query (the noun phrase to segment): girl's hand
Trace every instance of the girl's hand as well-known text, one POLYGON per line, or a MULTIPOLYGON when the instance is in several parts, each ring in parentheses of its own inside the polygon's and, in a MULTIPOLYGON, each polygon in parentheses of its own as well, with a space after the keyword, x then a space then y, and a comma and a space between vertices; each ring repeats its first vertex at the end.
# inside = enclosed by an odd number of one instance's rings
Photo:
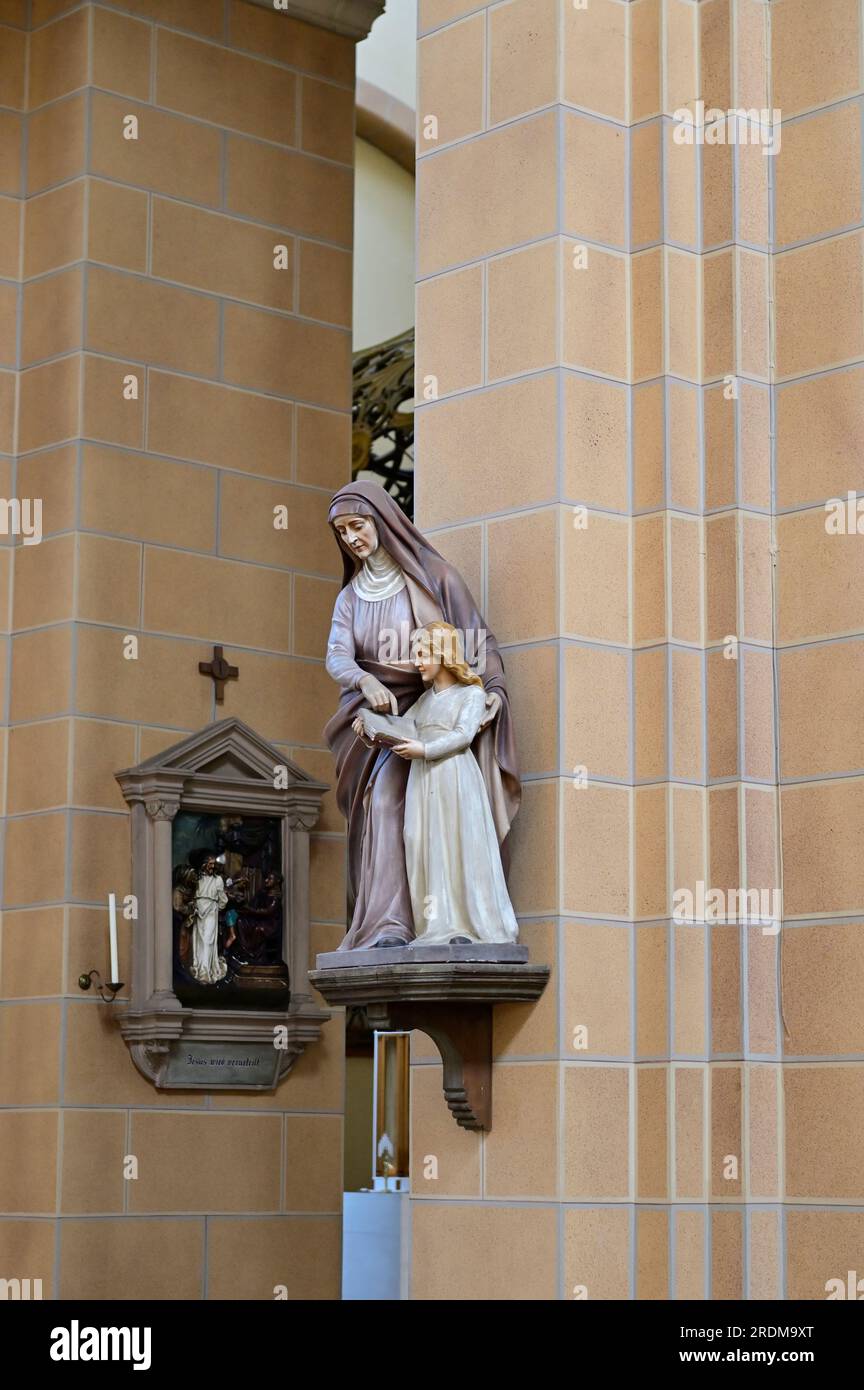
POLYGON ((358 736, 362 736, 364 733, 364 721, 359 715, 352 723, 352 729, 358 736))
POLYGON ((407 740, 394 746, 393 751, 398 755, 408 760, 420 759, 425 757, 425 749, 423 744, 416 740, 407 740))

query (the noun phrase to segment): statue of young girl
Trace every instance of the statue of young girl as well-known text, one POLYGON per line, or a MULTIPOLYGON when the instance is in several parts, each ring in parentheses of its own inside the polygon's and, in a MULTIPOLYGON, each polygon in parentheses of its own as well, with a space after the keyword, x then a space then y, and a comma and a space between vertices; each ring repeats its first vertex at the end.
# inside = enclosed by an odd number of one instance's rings
POLYGON ((458 631, 451 624, 435 621, 419 630, 414 662, 427 689, 401 717, 363 710, 352 723, 353 731, 370 745, 385 745, 411 764, 406 790, 403 830, 406 866, 415 930, 414 946, 477 942, 496 943, 517 941, 518 928, 506 887, 497 834, 484 779, 471 747, 487 713, 483 683, 465 662, 458 631))

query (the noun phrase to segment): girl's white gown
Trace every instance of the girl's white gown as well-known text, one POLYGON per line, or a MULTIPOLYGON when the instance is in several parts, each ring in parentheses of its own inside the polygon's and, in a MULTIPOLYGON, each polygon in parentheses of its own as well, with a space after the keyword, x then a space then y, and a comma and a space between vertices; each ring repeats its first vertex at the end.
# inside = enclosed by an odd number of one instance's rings
POLYGON ((431 686, 400 719, 364 711, 366 729, 402 733, 423 743, 427 757, 411 760, 407 786, 404 819, 404 843, 417 946, 446 944, 458 935, 486 943, 516 942, 519 931, 506 887, 495 827, 481 770, 470 748, 485 714, 485 693, 482 686, 455 684, 438 693, 431 686))

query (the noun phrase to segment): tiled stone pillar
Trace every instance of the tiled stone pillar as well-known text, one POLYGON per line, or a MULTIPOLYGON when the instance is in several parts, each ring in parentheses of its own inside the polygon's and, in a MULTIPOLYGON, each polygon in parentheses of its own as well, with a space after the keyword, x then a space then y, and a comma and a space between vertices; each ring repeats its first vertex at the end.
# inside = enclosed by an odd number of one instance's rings
POLYGON ((414 1072, 413 1297, 510 1298, 665 1297, 668 1289, 666 783, 667 779, 663 289, 659 6, 594 0, 583 10, 551 0, 516 0, 483 8, 421 0, 418 121, 418 397, 418 521, 464 572, 503 648, 524 775, 523 803, 514 834, 511 893, 531 955, 553 964, 553 978, 539 1005, 496 1010, 493 1129, 483 1138, 455 1130, 440 1101, 437 1068, 420 1047, 414 1072))
POLYGON ((858 485, 857 361, 861 358, 860 14, 857 0, 815 8, 794 0, 590 0, 586 6, 527 0, 487 6, 420 0, 418 128, 418 455, 419 521, 464 570, 504 648, 527 787, 514 842, 512 890, 525 939, 558 973, 537 1009, 499 1011, 494 1128, 487 1138, 454 1133, 441 1108, 430 1053, 418 1046, 415 1071, 414 1297, 556 1297, 722 1298, 824 1295, 825 1279, 859 1267, 857 1214, 795 1212, 790 1202, 853 1203, 859 1141, 851 1136, 860 1101, 856 708, 857 540, 825 535, 823 500, 858 485), (782 148, 674 139, 682 109, 782 109, 782 148), (786 926, 733 921, 674 922, 680 892, 736 891, 785 889, 786 926), (439 1155, 438 1179, 421 1179, 423 1156, 439 1155))
POLYGON ((861 847, 864 801, 861 683, 864 625, 864 521, 856 517, 856 497, 862 495, 862 362, 864 358, 864 292, 862 288, 861 63, 862 14, 855 0, 829 0, 817 10, 793 0, 770 6, 770 104, 783 111, 782 150, 772 169, 772 428, 777 550, 776 634, 779 674, 779 734, 785 923, 782 934, 783 1078, 785 1142, 779 1179, 784 1200, 785 1292, 789 1298, 825 1299, 830 1279, 846 1285, 850 1271, 864 1272, 864 1217, 861 1213, 864 1164, 864 892, 861 847), (853 524, 835 525, 831 498, 845 501, 853 524))
MULTIPOLYGON (((14 547, 14 576, 5 593, 8 741, 0 1026, 0 1150, 4 1155, 0 1275, 43 1278, 44 1291, 66 1297, 269 1297, 283 1283, 290 1297, 339 1297, 343 1029, 337 1016, 275 1096, 156 1093, 135 1070, 105 1005, 76 989, 79 972, 106 966, 107 893, 129 891, 129 820, 114 774, 213 719, 236 713, 325 781, 332 772, 320 730, 333 695, 322 661, 339 560, 326 527, 327 496, 349 477, 354 39, 344 31, 353 6, 341 6, 342 34, 237 0, 134 0, 115 6, 7 0, 0 7, 0 429, 4 496, 42 499, 44 540, 14 547), (240 672, 217 707, 212 683, 197 670, 217 642, 240 672), (138 1182, 123 1181, 123 1155, 139 1157, 138 1182)), ((312 848, 313 951, 334 943, 344 930, 343 828, 329 803, 312 848)), ((128 980, 129 924, 122 923, 121 976, 128 980)))
MULTIPOLYGON (((719 920, 672 924, 671 1156, 673 1297, 738 1298, 777 1295, 779 1250, 776 1210, 752 1205, 776 1202, 779 1097, 776 1069, 764 1060, 776 1056, 776 923, 743 924, 741 905, 729 896, 750 889, 771 894, 776 885, 772 584, 768 319, 768 158, 758 146, 730 143, 726 123, 707 123, 698 109, 766 108, 765 6, 752 0, 691 2, 668 0, 664 10, 664 128, 667 267, 667 434, 672 747, 671 892, 720 890, 719 920), (691 145, 677 142, 682 107, 695 113, 698 137, 691 145)), ((737 131, 751 140, 760 132, 755 123, 737 131)))
MULTIPOLYGON (((860 1217, 836 1209, 860 1199, 861 1140, 853 1137, 861 1094, 859 898, 855 867, 856 720, 848 704, 850 672, 841 665, 862 625, 855 606, 856 539, 826 531, 825 500, 859 486, 854 364, 861 356, 860 7, 856 1, 815 8, 795 0, 686 3, 676 0, 665 8, 665 109, 668 116, 695 91, 710 105, 780 113, 782 129, 770 135, 771 155, 754 145, 696 147, 696 181, 679 176, 688 151, 667 144, 666 197, 670 506, 681 508, 674 441, 687 436, 679 376, 693 377, 672 358, 673 338, 701 349, 702 402, 692 458, 701 460, 694 511, 704 514, 701 548, 704 587, 702 719, 681 721, 696 682, 672 705, 676 737, 690 726, 706 760, 707 806, 699 876, 717 888, 782 889, 782 928, 712 925, 701 948, 690 927, 677 927, 676 1000, 694 1002, 707 982, 691 1043, 676 1036, 672 1056, 705 1049, 707 1076, 675 1066, 675 1198, 707 1194, 708 1211, 676 1211, 673 1249, 678 1297, 704 1289, 711 1298, 825 1297, 827 1282, 860 1265, 860 1217), (701 310, 683 321, 670 265, 682 276, 681 246, 701 251, 701 310), (723 391, 709 379, 734 371, 737 399, 729 414, 723 391), (727 662, 719 647, 737 634, 737 662, 727 662), (703 1163, 689 1169, 708 1116, 703 1163), (816 481, 810 451, 831 462, 816 481), (738 1181, 726 1175, 733 1155, 740 1154, 738 1181), (735 296, 722 261, 732 253, 735 296)), ((668 584, 679 590, 674 531, 668 584)), ((687 881, 675 855, 673 886, 687 881)), ((673 797, 693 795, 678 785, 673 765, 673 797)))

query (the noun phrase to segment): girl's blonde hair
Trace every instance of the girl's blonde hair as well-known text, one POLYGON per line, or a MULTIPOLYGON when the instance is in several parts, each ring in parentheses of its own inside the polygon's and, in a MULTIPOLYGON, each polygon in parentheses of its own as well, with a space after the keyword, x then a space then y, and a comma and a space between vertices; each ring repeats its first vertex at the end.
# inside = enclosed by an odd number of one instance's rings
POLYGON ((453 626, 443 621, 433 621, 420 628, 417 636, 422 639, 422 634, 429 634, 433 655, 439 659, 446 670, 452 673, 462 685, 483 685, 481 678, 472 671, 466 661, 460 631, 453 626))

